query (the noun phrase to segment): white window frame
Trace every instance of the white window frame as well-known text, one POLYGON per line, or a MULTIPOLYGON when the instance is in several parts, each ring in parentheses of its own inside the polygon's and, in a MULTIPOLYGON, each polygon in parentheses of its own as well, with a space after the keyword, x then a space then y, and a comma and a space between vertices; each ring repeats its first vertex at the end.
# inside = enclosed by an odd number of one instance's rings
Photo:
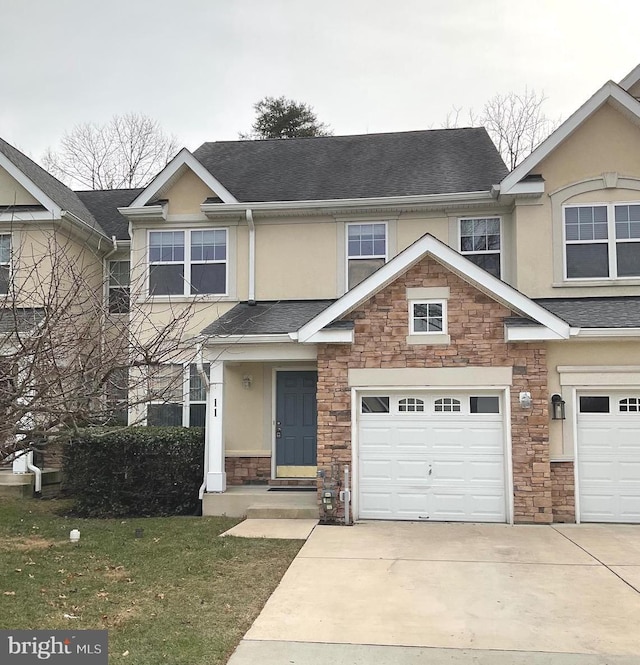
MULTIPOLYGON (((191 400, 190 387, 190 378, 191 366, 196 363, 162 363, 161 366, 177 366, 181 367, 181 380, 182 385, 181 396, 181 426, 187 428, 191 426, 190 419, 190 407, 193 405, 207 405, 206 394, 204 400, 191 400)), ((151 399, 146 402, 146 405, 163 405, 169 403, 177 404, 179 402, 166 399, 151 399)), ((148 423, 147 419, 144 421, 148 423)))
POLYGON ((198 228, 190 227, 188 228, 157 228, 147 230, 147 243, 146 252, 147 270, 146 274, 147 292, 152 298, 174 298, 178 297, 201 298, 205 297, 220 298, 229 296, 229 248, 230 238, 229 227, 214 227, 198 228), (225 237, 226 258, 222 260, 191 260, 191 232, 205 232, 207 231, 224 231, 225 237), (225 263, 225 293, 191 293, 191 265, 220 264, 225 263), (161 232, 182 232, 184 236, 184 261, 150 261, 150 255, 151 244, 150 239, 150 234, 161 232), (182 293, 172 294, 150 294, 150 274, 152 265, 183 265, 183 288, 182 293))
POLYGON ((362 220, 362 221, 347 222, 345 225, 345 291, 349 291, 349 261, 355 260, 383 259, 385 264, 388 262, 389 252, 389 229, 388 222, 379 220, 371 221, 362 220), (349 249, 349 228, 353 226, 363 226, 366 225, 383 225, 385 230, 385 251, 384 255, 377 254, 373 254, 365 256, 350 256, 349 249))
POLYGON ((618 276, 617 265, 617 244, 633 242, 640 243, 640 238, 617 239, 616 235, 615 207, 622 206, 640 205, 639 201, 617 201, 613 202, 591 202, 568 204, 562 205, 562 240, 563 278, 568 282, 593 282, 602 281, 606 282, 636 280, 640 279, 640 274, 632 276, 618 276), (594 207, 605 207, 607 211, 607 239, 597 240, 588 240, 568 241, 566 237, 566 210, 574 208, 591 208, 594 207), (566 249, 568 244, 574 245, 607 244, 609 271, 609 276, 581 277, 568 277, 567 253, 566 249))
POLYGON ((413 300, 409 300, 408 306, 409 326, 409 336, 440 336, 448 334, 447 309, 447 299, 415 299, 413 300), (414 305, 440 305, 442 308, 442 330, 437 330, 419 331, 415 330, 414 305))
POLYGON ((457 248, 459 253, 466 257, 478 255, 491 255, 498 254, 499 258, 499 266, 500 272, 499 279, 504 279, 504 254, 503 250, 504 244, 504 234, 503 217, 500 215, 478 215, 476 216, 467 216, 458 218, 457 223, 457 248), (500 249, 496 251, 497 250, 463 251, 461 247, 462 229, 462 222, 469 221, 493 220, 498 219, 499 225, 500 249))
POLYGON ((12 266, 13 248, 14 244, 13 239, 13 235, 10 231, 6 233, 0 233, 0 237, 8 237, 10 246, 9 247, 9 260, 5 262, 0 262, 0 266, 5 266, 8 268, 7 287, 7 291, 0 291, 0 295, 7 295, 11 292, 12 272, 13 274, 12 266))
POLYGON ((107 310, 111 316, 127 315, 130 313, 131 305, 131 262, 129 258, 124 259, 111 259, 107 261, 107 310), (112 274, 111 267, 113 263, 129 263, 129 284, 125 287, 111 283, 111 276, 112 274), (128 293, 129 303, 125 312, 111 312, 111 294, 112 290, 117 290, 119 289, 126 289, 128 293))

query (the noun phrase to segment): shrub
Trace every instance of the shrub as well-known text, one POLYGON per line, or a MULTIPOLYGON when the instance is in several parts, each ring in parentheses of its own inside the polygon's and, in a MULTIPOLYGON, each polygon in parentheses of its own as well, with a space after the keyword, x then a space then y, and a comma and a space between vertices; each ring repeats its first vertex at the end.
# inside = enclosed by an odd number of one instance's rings
POLYGON ((192 514, 198 509, 198 492, 203 476, 204 435, 202 429, 190 429, 174 427, 138 427, 126 429, 87 430, 65 444, 63 454, 64 487, 75 499, 75 508, 78 515, 90 517, 155 516, 192 514))

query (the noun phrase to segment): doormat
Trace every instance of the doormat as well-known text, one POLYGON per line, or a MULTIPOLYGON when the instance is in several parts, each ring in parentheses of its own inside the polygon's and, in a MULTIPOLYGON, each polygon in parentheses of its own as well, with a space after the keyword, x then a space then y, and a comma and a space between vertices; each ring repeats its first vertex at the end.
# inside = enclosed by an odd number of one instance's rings
POLYGON ((314 487, 307 487, 285 486, 279 487, 271 487, 267 490, 270 492, 294 492, 292 491, 299 492, 316 492, 318 488, 314 487))

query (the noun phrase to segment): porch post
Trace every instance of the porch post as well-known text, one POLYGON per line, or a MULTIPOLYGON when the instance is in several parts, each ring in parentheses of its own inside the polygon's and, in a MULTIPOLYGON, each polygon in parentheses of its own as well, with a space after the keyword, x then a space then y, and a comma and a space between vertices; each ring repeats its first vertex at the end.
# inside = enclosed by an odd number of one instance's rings
POLYGON ((224 492, 226 488, 225 455, 223 420, 224 361, 218 361, 211 364, 210 386, 207 396, 207 421, 206 434, 208 441, 208 450, 209 454, 206 492, 224 492))

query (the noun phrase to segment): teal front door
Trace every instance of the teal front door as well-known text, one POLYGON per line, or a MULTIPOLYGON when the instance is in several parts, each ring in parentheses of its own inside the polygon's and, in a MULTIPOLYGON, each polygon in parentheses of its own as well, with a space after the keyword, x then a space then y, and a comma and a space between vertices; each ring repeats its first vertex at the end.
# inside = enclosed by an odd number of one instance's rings
POLYGON ((277 373, 276 388, 276 474, 277 478, 315 477, 317 457, 317 408, 316 403, 317 371, 282 371, 277 373))

